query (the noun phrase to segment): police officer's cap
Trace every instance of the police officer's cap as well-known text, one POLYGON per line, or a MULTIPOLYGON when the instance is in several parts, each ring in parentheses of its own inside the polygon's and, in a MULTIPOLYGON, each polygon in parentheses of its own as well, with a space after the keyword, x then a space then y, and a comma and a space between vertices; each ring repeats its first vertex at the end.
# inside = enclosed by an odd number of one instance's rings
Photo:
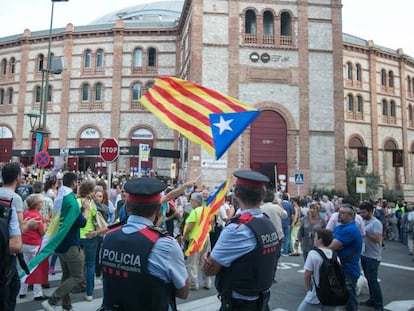
POLYGON ((232 174, 237 178, 236 184, 238 185, 259 188, 265 187, 265 183, 266 184, 270 181, 268 177, 262 174, 255 171, 249 170, 238 170, 240 171, 236 171, 232 174))
POLYGON ((167 186, 166 184, 155 178, 143 177, 141 178, 135 178, 130 180, 126 182, 124 186, 124 190, 129 194, 128 199, 129 202, 142 203, 151 203, 159 201, 161 197, 161 193, 167 186))

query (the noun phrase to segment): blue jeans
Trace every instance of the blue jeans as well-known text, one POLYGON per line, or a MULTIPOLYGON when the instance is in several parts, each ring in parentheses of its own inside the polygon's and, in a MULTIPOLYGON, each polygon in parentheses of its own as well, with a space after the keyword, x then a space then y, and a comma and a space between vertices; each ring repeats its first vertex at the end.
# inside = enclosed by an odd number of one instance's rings
POLYGON ((85 257, 85 267, 86 271, 85 275, 86 287, 86 296, 92 296, 94 291, 95 271, 95 262, 96 252, 98 244, 98 238, 95 238, 89 239, 80 239, 80 245, 84 251, 85 257))
POLYGON ((284 254, 285 255, 289 253, 291 246, 291 230, 290 226, 288 227, 283 227, 284 238, 284 242, 282 254, 284 254))
POLYGON ((349 292, 349 297, 348 301, 345 306, 345 310, 348 311, 356 311, 358 310, 358 306, 359 304, 357 299, 356 290, 357 279, 355 276, 345 273, 345 280, 346 286, 349 292))
POLYGON ((369 300, 373 303, 374 307, 378 308, 383 307, 383 301, 381 289, 377 279, 378 275, 378 272, 380 261, 369 257, 361 256, 361 263, 364 273, 365 277, 367 278, 370 296, 369 300))

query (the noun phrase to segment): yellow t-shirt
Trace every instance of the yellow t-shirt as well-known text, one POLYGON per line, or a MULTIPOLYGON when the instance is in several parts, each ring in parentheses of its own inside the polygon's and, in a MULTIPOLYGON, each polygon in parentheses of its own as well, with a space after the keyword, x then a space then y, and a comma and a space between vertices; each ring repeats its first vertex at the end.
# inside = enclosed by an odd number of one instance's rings
MULTIPOLYGON (((94 201, 91 201, 89 207, 89 212, 87 221, 85 227, 81 228, 80 229, 80 238, 83 239, 87 239, 86 234, 91 231, 95 231, 95 227, 93 223, 93 217, 96 215, 97 211, 96 205, 94 201)), ((78 198, 77 200, 80 207, 81 205, 82 207, 82 198, 78 198)))

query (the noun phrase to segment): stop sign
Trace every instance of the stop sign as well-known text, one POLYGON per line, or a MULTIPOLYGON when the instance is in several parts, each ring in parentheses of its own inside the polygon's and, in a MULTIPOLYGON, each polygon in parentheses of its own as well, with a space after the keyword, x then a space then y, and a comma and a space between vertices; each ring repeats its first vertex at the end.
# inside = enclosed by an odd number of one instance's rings
POLYGON ((114 139, 112 138, 108 138, 110 139, 105 139, 102 143, 100 147, 100 155, 103 160, 107 162, 112 162, 116 160, 119 155, 119 146, 118 142, 114 139))

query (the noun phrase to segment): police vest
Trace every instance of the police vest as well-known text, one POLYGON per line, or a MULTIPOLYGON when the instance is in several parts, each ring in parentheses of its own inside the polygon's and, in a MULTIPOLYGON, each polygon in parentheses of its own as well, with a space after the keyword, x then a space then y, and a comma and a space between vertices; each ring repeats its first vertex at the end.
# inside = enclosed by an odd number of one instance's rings
POLYGON ((141 230, 131 234, 122 233, 121 226, 106 234, 104 239, 100 255, 100 260, 102 264, 103 278, 103 299, 105 309, 124 310, 168 310, 169 305, 176 311, 175 296, 175 290, 172 284, 167 284, 162 280, 149 274, 148 269, 148 259, 153 246, 160 236, 165 236, 165 233, 151 227, 147 227, 141 230))
POLYGON ((220 294, 229 294, 233 290, 240 294, 248 296, 255 296, 270 288, 272 284, 274 271, 276 263, 276 247, 279 242, 278 236, 274 226, 267 216, 260 218, 255 218, 251 213, 246 213, 232 219, 229 223, 244 224, 252 230, 256 238, 257 244, 253 250, 231 263, 228 268, 222 267, 216 278, 216 286, 220 294))

